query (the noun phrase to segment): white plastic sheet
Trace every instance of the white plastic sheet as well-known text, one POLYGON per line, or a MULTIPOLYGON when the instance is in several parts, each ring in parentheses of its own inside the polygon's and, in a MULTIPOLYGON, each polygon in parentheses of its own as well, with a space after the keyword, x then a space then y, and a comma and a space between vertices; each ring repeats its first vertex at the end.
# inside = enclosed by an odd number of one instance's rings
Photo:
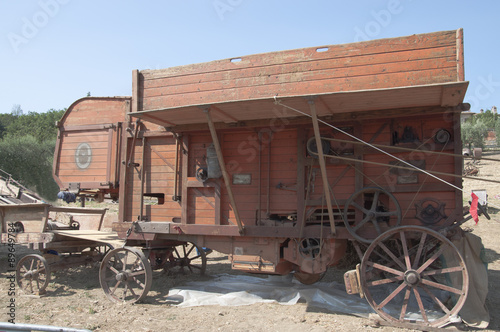
POLYGON ((249 305, 257 303, 278 303, 284 305, 293 305, 301 300, 306 302, 309 306, 327 309, 332 312, 344 314, 350 314, 366 318, 373 311, 366 301, 357 295, 347 295, 343 284, 319 282, 313 285, 302 285, 290 276, 269 276, 265 278, 242 275, 223 275, 216 276, 213 280, 200 282, 192 282, 182 287, 171 289, 166 299, 167 303, 174 304, 181 307, 200 306, 207 305, 234 306, 249 305))

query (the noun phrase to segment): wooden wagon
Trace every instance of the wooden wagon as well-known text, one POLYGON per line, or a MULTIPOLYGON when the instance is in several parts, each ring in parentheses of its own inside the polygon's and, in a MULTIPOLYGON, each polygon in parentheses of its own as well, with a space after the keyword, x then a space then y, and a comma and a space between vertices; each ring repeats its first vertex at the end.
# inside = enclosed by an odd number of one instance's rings
POLYGON ((1 243, 8 246, 7 261, 7 272, 15 274, 15 280, 24 293, 35 295, 43 295, 51 279, 51 272, 72 267, 100 262, 107 251, 123 243, 114 233, 102 230, 103 221, 107 209, 97 208, 61 207, 50 204, 12 178, 10 174, 0 170, 0 217, 1 243), (21 256, 17 251, 16 244, 23 245, 40 253, 32 253, 21 256))
POLYGON ((112 226, 127 246, 110 251, 101 264, 100 279, 103 290, 112 301, 133 302, 143 299, 151 287, 153 269, 178 269, 203 273, 207 261, 202 248, 210 248, 229 255, 233 269, 256 273, 293 274, 302 283, 314 283, 344 256, 349 241, 363 259, 358 271, 347 276, 351 293, 361 291, 377 313, 389 321, 420 322, 425 325, 439 326, 458 313, 467 296, 468 274, 463 258, 448 238, 463 220, 460 113, 469 107, 463 100, 468 84, 464 79, 463 45, 462 30, 456 30, 341 45, 333 45, 253 55, 158 70, 132 71, 132 97, 82 98, 71 105, 60 122, 54 165, 54 177, 62 189, 81 194, 98 189, 98 195, 119 198, 119 221, 112 226), (387 309, 396 306, 396 315, 387 309))

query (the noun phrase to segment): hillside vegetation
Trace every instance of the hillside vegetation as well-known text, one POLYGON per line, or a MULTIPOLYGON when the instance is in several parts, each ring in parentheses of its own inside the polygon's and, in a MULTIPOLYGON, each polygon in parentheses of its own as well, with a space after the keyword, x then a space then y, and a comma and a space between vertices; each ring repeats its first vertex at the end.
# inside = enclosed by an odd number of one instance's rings
POLYGON ((50 110, 44 113, 39 113, 31 112, 24 114, 19 108, 9 114, 0 114, 0 169, 9 174, 15 179, 47 200, 52 201, 56 200, 59 188, 52 177, 52 165, 57 133, 56 121, 60 120, 66 110, 50 110))

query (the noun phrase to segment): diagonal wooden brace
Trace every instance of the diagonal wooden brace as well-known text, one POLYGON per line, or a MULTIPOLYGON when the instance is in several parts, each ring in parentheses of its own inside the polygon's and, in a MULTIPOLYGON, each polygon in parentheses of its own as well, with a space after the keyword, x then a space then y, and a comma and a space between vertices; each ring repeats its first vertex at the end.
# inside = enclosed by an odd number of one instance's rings
POLYGON ((213 142, 216 152, 218 161, 220 165, 226 188, 231 204, 233 208, 240 235, 244 233, 244 228, 241 221, 232 190, 231 185, 231 180, 229 175, 226 169, 222 152, 220 145, 215 127, 210 113, 210 109, 203 109, 207 117, 209 127, 213 142))
POLYGON ((328 213, 330 222, 331 232, 332 235, 336 235, 335 223, 333 215, 333 211, 331 197, 330 188, 328 180, 325 160, 322 148, 322 144, 321 139, 315 104, 313 100, 309 100, 308 103, 310 107, 316 144, 318 152, 318 158, 322 177, 323 187, 325 197, 327 205, 328 213))

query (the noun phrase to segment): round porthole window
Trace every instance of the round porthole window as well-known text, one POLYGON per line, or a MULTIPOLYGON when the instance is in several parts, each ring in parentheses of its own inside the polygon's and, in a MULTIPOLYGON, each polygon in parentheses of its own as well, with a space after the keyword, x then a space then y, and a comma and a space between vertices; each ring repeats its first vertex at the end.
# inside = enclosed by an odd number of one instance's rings
POLYGON ((75 162, 79 169, 84 169, 88 168, 91 162, 92 158, 92 151, 90 145, 87 143, 83 143, 79 144, 75 152, 75 162))

